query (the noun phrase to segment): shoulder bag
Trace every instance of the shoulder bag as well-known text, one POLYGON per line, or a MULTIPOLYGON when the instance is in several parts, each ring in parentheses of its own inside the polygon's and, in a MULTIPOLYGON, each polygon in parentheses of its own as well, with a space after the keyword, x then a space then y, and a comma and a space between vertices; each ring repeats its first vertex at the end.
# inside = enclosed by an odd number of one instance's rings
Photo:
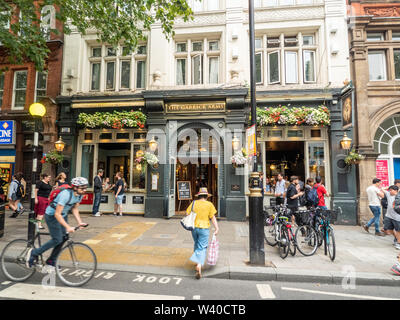
POLYGON ((196 214, 193 210, 195 199, 192 204, 192 206, 190 214, 184 217, 180 222, 184 229, 185 229, 189 231, 195 230, 194 229, 196 214))

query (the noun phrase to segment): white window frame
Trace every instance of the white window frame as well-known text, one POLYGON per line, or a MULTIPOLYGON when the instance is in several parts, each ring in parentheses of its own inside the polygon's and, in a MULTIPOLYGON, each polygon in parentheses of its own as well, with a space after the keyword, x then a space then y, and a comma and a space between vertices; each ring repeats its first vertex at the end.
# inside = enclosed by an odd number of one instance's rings
POLYGON ((386 51, 384 50, 371 50, 369 51, 368 52, 368 56, 369 74, 369 81, 387 81, 388 77, 387 70, 387 62, 386 51), (382 79, 371 79, 370 64, 369 55, 372 54, 378 54, 378 53, 382 55, 383 57, 383 68, 384 78, 382 79))
MULTIPOLYGON (((263 78, 264 78, 264 74, 263 69, 264 71, 263 64, 263 59, 264 61, 263 56, 264 56, 262 51, 258 52, 257 53, 256 51, 255 56, 259 55, 261 60, 261 64, 260 66, 261 70, 260 71, 261 77, 261 81, 259 82, 257 82, 257 76, 256 79, 256 84, 258 85, 262 85, 264 83, 263 78)), ((256 73, 257 73, 256 67, 255 69, 256 73)))
POLYGON ((286 50, 284 51, 285 61, 284 67, 285 69, 285 83, 292 84, 297 84, 299 83, 299 79, 298 68, 299 70, 298 61, 298 52, 296 51, 286 50), (295 78, 296 78, 294 82, 289 82, 288 79, 288 74, 290 71, 290 69, 288 69, 288 64, 287 60, 289 55, 294 55, 295 57, 294 62, 295 60, 295 73, 296 71, 295 78))
POLYGON ((122 91, 126 91, 130 89, 131 87, 131 75, 132 63, 131 59, 120 59, 120 63, 119 65, 120 69, 119 84, 119 90, 122 91), (129 63, 129 76, 128 80, 129 82, 127 87, 122 87, 122 67, 123 63, 129 63))
POLYGON ((26 96, 28 81, 28 70, 18 70, 14 72, 13 87, 12 106, 11 110, 24 110, 26 103, 26 96), (25 105, 22 107, 15 107, 15 101, 17 88, 16 90, 16 84, 17 74, 19 73, 26 73, 27 77, 27 81, 25 89, 25 105))
POLYGON ((316 81, 316 54, 315 50, 304 49, 303 52, 303 79, 304 83, 315 83, 316 81), (305 57, 305 52, 312 52, 313 54, 313 62, 314 68, 313 76, 314 80, 312 81, 306 80, 306 67, 305 62, 306 64, 305 57))
POLYGON ((38 102, 37 99, 37 95, 38 97, 37 92, 39 90, 44 90, 46 93, 47 96, 47 86, 48 74, 45 72, 41 72, 37 71, 36 73, 35 84, 35 92, 34 101, 37 102, 38 102), (45 88, 40 88, 40 89, 36 86, 38 86, 38 78, 40 73, 44 73, 46 76, 46 84, 45 88))
POLYGON ((366 41, 370 42, 379 41, 384 41, 385 39, 385 33, 383 32, 371 32, 371 31, 369 32, 367 31, 366 41), (375 38, 377 38, 376 35, 379 35, 379 39, 369 39, 369 36, 371 36, 375 38))
POLYGON ((89 87, 89 91, 95 92, 99 92, 101 89, 101 79, 102 69, 102 65, 101 61, 94 61, 90 62, 90 78, 89 87), (99 64, 100 68, 99 75, 99 77, 98 84, 99 82, 98 89, 94 89, 92 88, 93 78, 93 65, 95 64, 99 64))
POLYGON ((273 50, 275 51, 268 52, 268 84, 276 84, 281 82, 281 62, 280 51, 282 50, 273 50), (277 54, 278 58, 278 80, 276 81, 271 82, 271 77, 270 70, 271 72, 270 59, 270 55, 272 55, 273 54, 277 54))

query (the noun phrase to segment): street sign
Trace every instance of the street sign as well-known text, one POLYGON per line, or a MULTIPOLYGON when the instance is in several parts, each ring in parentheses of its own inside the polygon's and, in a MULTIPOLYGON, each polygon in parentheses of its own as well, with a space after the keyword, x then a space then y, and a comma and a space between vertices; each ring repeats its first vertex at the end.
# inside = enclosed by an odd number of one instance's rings
POLYGON ((15 144, 15 127, 14 122, 13 120, 10 120, 6 121, 0 121, 0 145, 4 145, 15 144))

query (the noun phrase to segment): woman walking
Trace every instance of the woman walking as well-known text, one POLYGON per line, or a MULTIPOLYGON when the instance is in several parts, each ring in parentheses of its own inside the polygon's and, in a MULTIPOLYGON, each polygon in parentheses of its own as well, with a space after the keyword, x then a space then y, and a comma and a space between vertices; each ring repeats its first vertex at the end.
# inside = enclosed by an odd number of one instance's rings
POLYGON ((38 225, 39 229, 44 229, 43 225, 42 227, 42 222, 45 211, 49 204, 49 197, 52 190, 52 186, 50 184, 50 180, 51 176, 50 176, 45 173, 43 174, 42 175, 42 179, 36 184, 35 197, 35 204, 34 211, 36 215, 37 220, 39 220, 38 225))
POLYGON ((217 235, 219 229, 217 221, 215 215, 217 211, 212 202, 206 200, 209 196, 207 188, 200 188, 198 195, 199 200, 193 201, 187 209, 187 215, 193 210, 196 214, 195 224, 195 228, 192 232, 192 236, 194 241, 194 252, 191 257, 190 260, 197 264, 196 267, 196 279, 201 279, 201 269, 205 262, 208 243, 210 231, 210 220, 211 220, 215 228, 214 234, 217 235))

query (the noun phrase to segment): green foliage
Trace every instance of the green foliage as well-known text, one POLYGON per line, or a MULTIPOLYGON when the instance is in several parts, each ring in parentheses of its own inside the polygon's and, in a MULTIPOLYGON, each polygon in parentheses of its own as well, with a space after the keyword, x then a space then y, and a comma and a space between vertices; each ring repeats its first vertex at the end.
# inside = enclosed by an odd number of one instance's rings
POLYGON ((364 157, 364 156, 360 154, 353 149, 349 152, 349 154, 344 160, 347 165, 357 164, 358 163, 365 158, 364 157))
MULTIPOLYGON (((26 61, 32 61, 40 72, 44 69, 46 59, 50 51, 47 46, 45 37, 41 31, 39 14, 44 6, 49 5, 55 6, 57 20, 64 24, 64 34, 70 34, 72 30, 77 29, 80 33, 85 34, 90 30, 96 32, 100 42, 107 43, 115 48, 122 40, 127 48, 132 51, 137 47, 139 41, 146 39, 146 34, 154 23, 159 23, 167 39, 174 35, 173 26, 175 18, 182 18, 185 22, 192 18, 192 12, 186 0, 47 0, 42 0, 36 7, 33 0, 14 0, 12 3, 0 0, 0 40, 12 64, 20 64, 26 61), (11 24, 10 31, 7 27, 13 16, 17 18, 20 10, 23 12, 22 19, 11 24)), ((56 34, 60 33, 55 29, 49 30, 56 34)))
POLYGON ((82 125, 87 128, 112 128, 116 129, 127 128, 144 128, 146 120, 146 115, 139 111, 132 111, 113 111, 112 113, 108 112, 97 112, 93 114, 80 113, 78 117, 77 123, 82 125))
POLYGON ((41 161, 42 163, 46 162, 47 163, 58 164, 62 162, 64 158, 64 156, 56 150, 51 150, 53 151, 49 151, 45 156, 44 155, 41 161))

